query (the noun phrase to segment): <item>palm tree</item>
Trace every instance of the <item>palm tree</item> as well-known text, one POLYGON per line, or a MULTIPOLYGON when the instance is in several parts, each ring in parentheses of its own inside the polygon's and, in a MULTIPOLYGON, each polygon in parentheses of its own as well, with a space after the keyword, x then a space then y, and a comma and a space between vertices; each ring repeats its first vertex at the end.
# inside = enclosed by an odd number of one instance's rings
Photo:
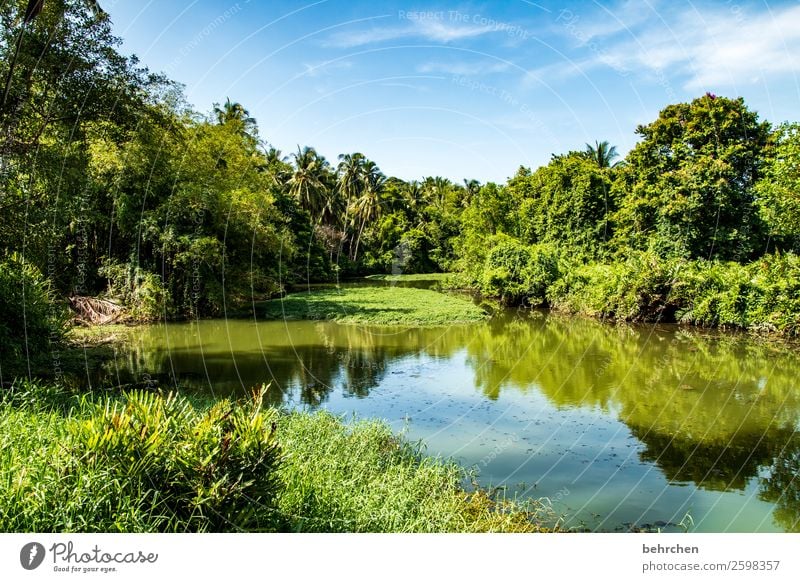
POLYGON ((393 212, 397 211, 401 212, 406 210, 406 191, 409 185, 404 181, 395 177, 387 177, 383 190, 382 203, 384 209, 393 212))
POLYGON ((376 163, 368 159, 364 164, 364 177, 365 189, 375 193, 380 194, 386 181, 386 177, 380 170, 376 163))
POLYGON ((599 168, 604 169, 617 166, 619 162, 612 163, 615 158, 619 157, 615 146, 610 146, 608 141, 596 142, 594 146, 587 143, 584 152, 586 156, 597 164, 599 168))
POLYGON ((284 156, 282 151, 278 149, 273 146, 271 146, 266 150, 265 155, 266 161, 268 166, 282 166, 288 162, 288 158, 284 156))
POLYGON ((253 135, 257 128, 257 123, 255 118, 251 117, 249 111, 237 102, 233 102, 228 97, 224 105, 215 104, 213 111, 218 123, 222 125, 231 123, 240 125, 243 133, 253 135))
POLYGON ((434 177, 426 177, 423 182, 422 186, 428 199, 436 206, 440 209, 444 208, 447 200, 447 195, 452 188, 453 184, 449 179, 439 176, 434 177))
POLYGON ((363 233, 367 223, 375 221, 380 217, 381 211, 381 196, 386 180, 385 176, 374 162, 368 160, 363 163, 363 188, 359 197, 355 202, 354 207, 354 215, 360 222, 360 226, 355 245, 353 256, 353 261, 357 261, 358 250, 363 233))
MULTIPOLYGON (((586 144, 585 154, 587 158, 593 161, 602 170, 618 166, 621 163, 612 161, 619 156, 615 146, 610 146, 608 141, 599 142, 595 141, 595 146, 591 146, 590 144, 586 144)), ((604 217, 604 238, 608 231, 608 192, 603 184, 605 212, 604 217)))
POLYGON ((317 216, 320 222, 328 204, 326 182, 327 161, 317 153, 314 148, 306 147, 301 150, 298 145, 298 151, 293 155, 295 167, 295 171, 289 180, 290 194, 296 197, 302 207, 309 212, 312 217, 317 216))
MULTIPOLYGON (((337 169, 338 175, 337 183, 338 189, 347 204, 348 209, 352 206, 359 196, 364 184, 364 163, 366 159, 363 154, 357 152, 352 154, 345 154, 339 155, 340 162, 337 169)), ((343 218, 342 222, 346 225, 347 220, 343 218)))
POLYGON ((481 186, 480 181, 473 179, 470 180, 464 179, 464 185, 465 195, 462 200, 462 206, 467 207, 471 202, 478 194, 480 190, 481 186))
POLYGON ((408 184, 405 193, 405 195, 408 207, 413 211, 417 212, 424 203, 424 192, 418 181, 414 180, 408 184))
POLYGON ((268 169, 272 184, 281 191, 284 191, 292 175, 292 169, 288 162, 287 157, 283 155, 282 151, 270 145, 264 154, 267 169, 268 169))

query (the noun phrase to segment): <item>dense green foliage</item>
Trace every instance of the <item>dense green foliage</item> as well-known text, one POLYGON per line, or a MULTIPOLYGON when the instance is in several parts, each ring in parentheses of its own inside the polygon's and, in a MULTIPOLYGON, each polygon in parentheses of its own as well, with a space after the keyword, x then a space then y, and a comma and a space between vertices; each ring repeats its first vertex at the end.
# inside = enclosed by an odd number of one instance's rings
POLYGON ((51 343, 59 344, 66 330, 66 311, 55 300, 48 280, 44 278, 37 268, 21 259, 19 255, 13 255, 0 263, 0 373, 6 367, 13 367, 15 362, 26 361, 46 353, 51 343))
POLYGON ((41 14, 26 24, 20 20, 26 1, 6 3, 0 11, 0 70, 11 82, 0 113, 0 140, 3 222, 0 226, 0 248, 25 253, 25 260, 42 270, 61 294, 104 295, 124 302, 136 319, 214 315, 256 299, 275 296, 297 282, 333 280, 340 273, 441 271, 453 258, 450 242, 458 227, 454 209, 466 189, 439 178, 413 184, 385 177, 375 163, 359 153, 342 156, 336 168, 312 148, 300 148, 290 161, 260 138, 256 122, 242 105, 228 100, 205 116, 188 108, 177 85, 140 67, 135 59, 120 55, 107 15, 91 13, 80 0, 47 1, 41 14), (47 88, 59 84, 58 96, 47 88))
POLYGON ((58 387, 24 383, 2 392, 0 405, 0 531, 122 532, 251 531, 396 531, 408 532, 475 531, 537 531, 534 513, 519 505, 492 499, 482 489, 469 493, 460 487, 465 475, 455 464, 423 458, 417 448, 394 436, 386 426, 375 421, 346 425, 328 413, 288 413, 261 407, 263 392, 256 392, 250 401, 193 404, 183 398, 137 391, 119 396, 73 396, 58 387))
POLYGON ((556 250, 550 245, 525 245, 514 238, 501 234, 488 238, 487 245, 489 250, 481 270, 479 282, 481 289, 488 294, 500 297, 501 301, 517 303, 526 299, 539 305, 544 302, 547 289, 558 277, 558 260, 556 250))
POLYGON ((780 248, 796 250, 800 244, 800 125, 795 123, 781 125, 774 134, 774 147, 770 153, 763 178, 757 185, 758 202, 764 222, 768 225, 769 232, 780 248))
POLYGON ((563 156, 554 156, 549 164, 532 173, 522 170, 508 182, 508 188, 517 209, 517 232, 521 240, 531 243, 540 242, 550 242, 575 249, 590 255, 595 254, 608 239, 611 233, 608 217, 615 206, 610 196, 611 181, 609 172, 584 154, 574 152, 563 156))
POLYGON ((756 114, 748 110, 742 99, 733 100, 707 95, 692 102, 667 106, 654 123, 636 129, 642 139, 628 155, 614 186, 620 207, 615 217, 618 243, 623 249, 630 247, 641 249, 651 246, 662 252, 692 258, 745 260, 761 249, 761 227, 755 201, 754 187, 761 174, 770 127, 767 122, 759 122, 756 114))
POLYGON ((800 334, 800 258, 793 254, 766 255, 759 260, 746 264, 731 262, 663 258, 651 252, 633 252, 624 262, 573 264, 548 288, 547 297, 552 306, 565 311, 628 321, 674 321, 704 326, 716 326, 773 331, 779 330, 791 335, 800 334))
MULTIPOLYGON (((228 99, 202 114, 185 102, 180 86, 122 54, 107 14, 89 10, 84 0, 47 0, 39 14, 23 19, 28 0, 11 0, 0 7, 0 391, 0 531, 534 531, 531 512, 462 487, 466 475, 455 464, 429 459, 377 422, 345 424, 330 415, 293 413, 263 408, 261 392, 245 403, 192 404, 184 399, 137 392, 119 396, 71 395, 58 388, 19 383, 6 390, 13 377, 34 375, 37 359, 55 354, 65 331, 67 296, 100 296, 123 302, 131 319, 183 318, 238 313, 255 305, 260 317, 332 319, 344 323, 420 326, 478 321, 486 314, 467 300, 423 290, 394 287, 352 288, 285 294, 305 283, 331 282, 349 276, 382 275, 393 283, 410 274, 453 271, 456 283, 511 304, 539 306, 627 321, 669 321, 800 334, 800 127, 788 122, 774 129, 739 100, 710 95, 665 107, 653 122, 635 129, 641 140, 622 160, 607 141, 557 155, 539 169, 522 168, 504 184, 456 183, 438 176, 410 182, 386 175, 360 152, 341 154, 333 164, 310 146, 285 156, 267 142, 244 105, 228 99)), ((481 366, 499 361, 477 341, 481 366)))
POLYGON ((666 297, 685 297, 692 283, 735 295, 743 285, 765 286, 760 260, 778 250, 788 266, 800 238, 798 126, 786 123, 774 130, 741 100, 707 94, 690 102, 668 105, 653 122, 635 129, 641 141, 622 159, 607 141, 553 157, 539 169, 521 168, 506 184, 454 183, 438 176, 410 182, 384 175, 375 162, 358 152, 340 155, 334 164, 311 147, 301 147, 288 158, 268 144, 245 107, 229 98, 204 115, 186 105, 179 87, 120 53, 107 16, 89 11, 81 0, 48 1, 40 14, 25 24, 20 16, 27 2, 16 0, 0 8, 0 72, 8 81, 0 110, 0 246, 5 254, 24 251, 24 261, 43 273, 58 294, 106 296, 125 303, 130 317, 144 320, 224 314, 250 303, 282 295, 300 283, 333 281, 342 276, 458 271, 461 283, 513 304, 554 305, 634 320, 656 316, 703 324, 795 326, 793 288, 746 295, 761 302, 735 318, 720 297, 706 306, 666 297), (690 281, 672 280, 677 264, 693 273, 690 281), (789 292, 787 299, 755 299, 789 292))
POLYGON ((785 124, 771 134, 769 125, 747 109, 743 101, 707 95, 690 102, 666 107, 654 123, 636 129, 643 139, 622 162, 614 164, 615 151, 604 142, 583 151, 554 156, 548 165, 533 172, 523 167, 505 186, 486 185, 462 214, 462 230, 454 245, 462 282, 508 303, 548 305, 567 311, 630 321, 675 321, 699 325, 750 328, 795 334, 800 331, 800 295, 798 261, 800 163, 797 126, 785 124))

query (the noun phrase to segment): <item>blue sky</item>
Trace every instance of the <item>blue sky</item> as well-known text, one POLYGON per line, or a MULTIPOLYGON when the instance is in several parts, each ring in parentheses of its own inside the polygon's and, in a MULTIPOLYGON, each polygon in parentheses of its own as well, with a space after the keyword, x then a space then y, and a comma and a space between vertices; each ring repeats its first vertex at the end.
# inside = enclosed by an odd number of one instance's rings
POLYGON ((243 104, 258 121, 262 137, 288 154, 301 145, 312 145, 335 164, 338 153, 359 151, 376 161, 385 173, 409 179, 437 174, 457 180, 503 181, 521 165, 539 167, 553 154, 583 148, 585 142, 608 140, 624 154, 636 142, 635 126, 652 121, 666 104, 692 99, 707 92, 742 98, 769 121, 800 120, 800 3, 724 1, 714 3, 642 1, 559 3, 526 1, 444 3, 319 0, 288 2, 185 0, 101 0, 128 52, 137 54, 144 64, 184 84, 189 101, 203 113, 228 97, 243 104))

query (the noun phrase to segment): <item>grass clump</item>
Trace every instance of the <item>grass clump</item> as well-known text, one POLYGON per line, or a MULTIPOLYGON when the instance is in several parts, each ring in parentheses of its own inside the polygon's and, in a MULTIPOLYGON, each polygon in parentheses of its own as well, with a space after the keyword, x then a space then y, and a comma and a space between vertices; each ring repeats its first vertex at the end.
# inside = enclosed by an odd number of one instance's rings
POLYGON ((377 421, 364 421, 346 426, 335 416, 322 412, 313 415, 293 413, 284 418, 283 440, 286 453, 279 472, 284 483, 284 489, 279 501, 281 509, 299 530, 325 532, 440 532, 539 531, 535 518, 542 508, 533 502, 527 507, 490 497, 482 488, 469 493, 461 487, 466 474, 458 465, 423 456, 419 448, 395 436, 385 424, 377 421))
POLYGON ((431 326, 467 323, 483 320, 487 315, 480 308, 467 299, 423 289, 396 287, 354 287, 350 288, 315 290, 291 295, 262 303, 256 309, 256 315, 268 319, 325 319, 347 324, 422 326, 431 326))
POLYGON ((23 382, 0 392, 0 531, 84 532, 371 531, 377 532, 502 531, 538 531, 538 508, 495 499, 482 489, 470 492, 461 487, 466 474, 455 464, 422 456, 420 449, 393 435, 386 425, 371 420, 347 424, 327 413, 288 412, 263 407, 263 389, 245 401, 190 402, 187 398, 138 391, 117 395, 77 395, 55 386, 23 382))

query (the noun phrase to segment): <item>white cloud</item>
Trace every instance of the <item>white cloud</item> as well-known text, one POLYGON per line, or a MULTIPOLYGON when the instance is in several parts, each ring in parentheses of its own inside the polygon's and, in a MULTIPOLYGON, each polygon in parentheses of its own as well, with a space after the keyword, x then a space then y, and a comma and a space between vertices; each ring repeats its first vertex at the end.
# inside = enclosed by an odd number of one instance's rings
MULTIPOLYGON (((571 9, 561 9, 555 15, 555 25, 568 33, 581 45, 595 38, 612 36, 619 33, 628 32, 657 15, 657 8, 654 3, 637 0, 626 0, 614 6, 603 6, 596 12, 585 12, 577 8, 571 9)), ((592 5, 586 4, 587 8, 592 5)))
POLYGON ((446 43, 458 40, 476 37, 494 32, 499 32, 498 27, 472 25, 468 24, 457 24, 435 19, 423 19, 410 22, 402 26, 388 27, 374 27, 366 30, 342 32, 337 33, 328 38, 325 44, 332 47, 343 48, 351 48, 371 44, 408 38, 413 38, 436 42, 446 43))
MULTIPOLYGON (((584 31, 581 46, 593 52, 592 61, 623 70, 638 71, 673 78, 680 77, 685 88, 691 90, 710 90, 714 88, 744 85, 778 76, 800 74, 800 61, 796 56, 800 51, 800 5, 791 5, 759 12, 745 8, 693 7, 682 12, 675 11, 674 6, 663 11, 652 13, 651 17, 630 27, 608 27, 605 31, 601 25, 591 32, 584 31)), ((562 33, 575 35, 576 27, 562 33)))
POLYGON ((340 71, 350 69, 354 66, 351 61, 327 61, 315 64, 305 63, 303 64, 305 75, 309 77, 316 77, 324 74, 327 75, 340 71))
POLYGON ((417 68, 417 72, 424 73, 443 73, 452 75, 467 76, 473 76, 500 73, 508 71, 511 67, 509 63, 498 61, 477 61, 475 62, 430 62, 421 64, 417 68))

